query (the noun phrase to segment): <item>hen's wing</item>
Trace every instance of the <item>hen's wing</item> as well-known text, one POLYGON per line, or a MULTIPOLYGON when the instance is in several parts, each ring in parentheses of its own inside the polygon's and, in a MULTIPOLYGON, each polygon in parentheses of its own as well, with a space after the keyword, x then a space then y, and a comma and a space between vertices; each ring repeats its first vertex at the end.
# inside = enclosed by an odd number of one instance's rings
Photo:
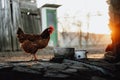
POLYGON ((36 41, 38 49, 40 49, 45 48, 48 44, 50 38, 44 39, 42 38, 36 41))
POLYGON ((19 37, 18 38, 20 42, 21 43, 22 43, 27 40, 31 41, 32 42, 36 41, 37 40, 41 39, 40 35, 27 34, 21 34, 17 36, 19 37))
POLYGON ((21 45, 22 49, 26 52, 28 53, 35 54, 38 49, 37 43, 27 40, 25 40, 21 45))

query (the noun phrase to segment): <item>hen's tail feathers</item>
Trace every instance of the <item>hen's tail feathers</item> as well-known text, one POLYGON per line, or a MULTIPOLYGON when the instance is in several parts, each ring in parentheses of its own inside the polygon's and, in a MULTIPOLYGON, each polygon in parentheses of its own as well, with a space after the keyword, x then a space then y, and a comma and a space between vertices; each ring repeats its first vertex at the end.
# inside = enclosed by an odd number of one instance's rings
POLYGON ((19 35, 20 34, 24 34, 24 33, 20 27, 18 27, 17 34, 19 35))

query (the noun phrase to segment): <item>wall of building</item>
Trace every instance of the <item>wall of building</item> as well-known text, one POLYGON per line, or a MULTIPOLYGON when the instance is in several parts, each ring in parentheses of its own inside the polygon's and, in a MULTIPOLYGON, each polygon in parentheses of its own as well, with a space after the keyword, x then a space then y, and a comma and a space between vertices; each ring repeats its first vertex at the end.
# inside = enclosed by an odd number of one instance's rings
POLYGON ((31 33, 40 33, 41 29, 40 14, 39 14, 40 12, 38 11, 41 11, 36 8, 38 7, 33 7, 34 6, 36 5, 26 5, 28 4, 26 1, 26 4, 24 0, 24 2, 20 2, 20 0, 0 0, 0 5, 1 3, 0 8, 0 51, 13 51, 20 50, 18 41, 16 36, 16 32, 19 26, 20 27, 26 32, 31 33), (30 12, 30 14, 28 14, 26 13, 30 12), (30 8, 32 7, 32 9, 30 8))

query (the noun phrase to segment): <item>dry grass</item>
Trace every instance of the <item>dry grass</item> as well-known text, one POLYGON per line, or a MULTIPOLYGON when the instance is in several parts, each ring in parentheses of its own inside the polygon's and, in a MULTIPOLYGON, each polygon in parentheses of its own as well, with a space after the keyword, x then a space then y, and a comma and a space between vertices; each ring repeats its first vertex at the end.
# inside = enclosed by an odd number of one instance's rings
MULTIPOLYGON (((32 58, 33 57, 29 54, 24 54, 26 53, 22 51, 19 51, 15 52, 1 52, 0 55, 0 62, 16 61, 30 61, 32 58)), ((104 49, 106 47, 102 47, 98 46, 100 47, 94 47, 87 49, 88 51, 87 57, 90 58, 104 58, 104 52, 105 54, 104 49)), ((37 52, 37 55, 38 59, 52 59, 54 56, 53 48, 48 48, 50 49, 44 49, 37 52)))
POLYGON ((101 58, 104 58, 104 53, 97 53, 95 54, 87 54, 87 57, 90 58, 99 58, 97 59, 101 58))
MULTIPOLYGON (((8 56, 0 57, 0 62, 4 62, 13 61, 28 61, 32 60, 32 55, 28 54, 24 54, 26 55, 16 56, 9 56, 11 57, 8 56)), ((48 60, 53 58, 55 56, 53 54, 49 54, 45 55, 42 54, 40 55, 41 54, 37 55, 37 58, 40 59, 44 59, 48 60)))
MULTIPOLYGON (((4 62, 13 61, 30 61, 32 58, 33 57, 29 54, 24 54, 26 55, 18 56, 13 56, 9 57, 9 56, 4 57, 0 57, 0 62, 4 62)), ((88 53, 87 56, 87 58, 98 58, 96 59, 104 58, 104 53, 99 53, 95 54, 91 53, 88 53)), ((48 54, 42 55, 44 54, 41 54, 37 55, 37 58, 39 59, 43 59, 46 60, 44 59, 49 60, 51 59, 55 56, 52 54, 48 54)))

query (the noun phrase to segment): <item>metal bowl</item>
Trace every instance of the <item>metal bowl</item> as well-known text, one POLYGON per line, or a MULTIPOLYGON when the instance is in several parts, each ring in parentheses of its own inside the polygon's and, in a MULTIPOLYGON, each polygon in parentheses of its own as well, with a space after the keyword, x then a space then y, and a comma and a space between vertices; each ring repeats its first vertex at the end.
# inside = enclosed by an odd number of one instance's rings
POLYGON ((74 56, 76 60, 87 58, 87 52, 88 54, 87 50, 77 50, 76 49, 75 54, 74 56))

